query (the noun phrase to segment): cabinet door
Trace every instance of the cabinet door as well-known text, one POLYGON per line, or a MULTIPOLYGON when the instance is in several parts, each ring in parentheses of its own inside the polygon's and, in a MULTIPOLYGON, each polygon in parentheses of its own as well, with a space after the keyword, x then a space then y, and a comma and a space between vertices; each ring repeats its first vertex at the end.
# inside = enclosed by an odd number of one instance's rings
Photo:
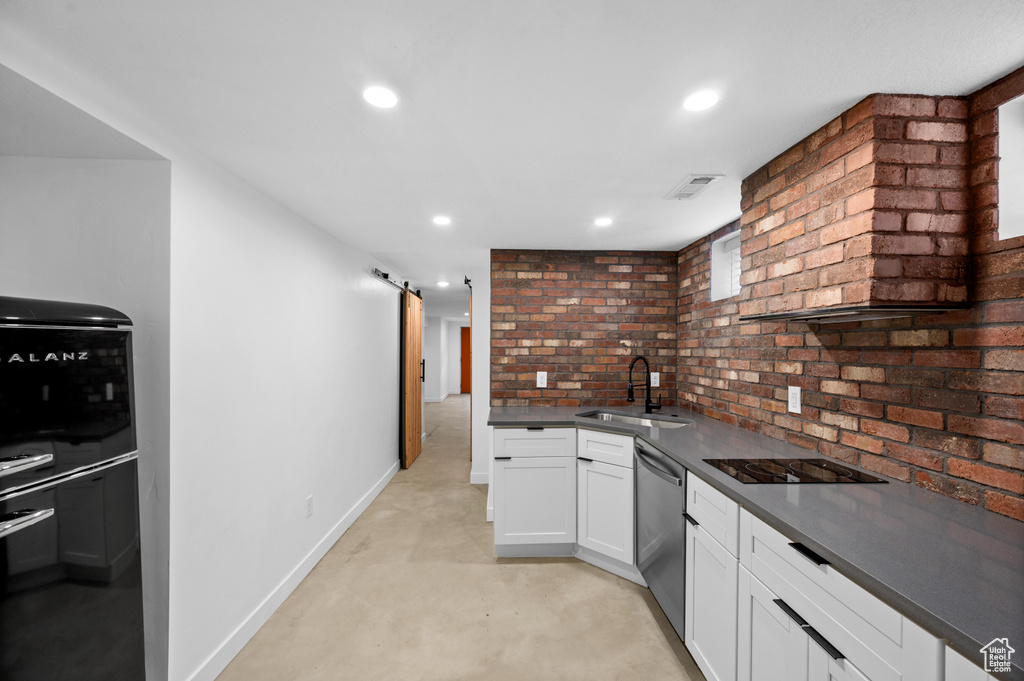
POLYGON ((578 544, 604 555, 630 565, 634 565, 634 471, 630 468, 580 459, 578 463, 578 544))
POLYGON ((738 560, 706 532, 702 526, 688 522, 686 529, 686 550, 685 643, 708 681, 735 681, 737 660, 736 650, 737 632, 738 560))
POLYGON ((737 681, 808 681, 808 646, 810 641, 803 629, 784 612, 774 601, 776 596, 745 568, 741 566, 739 570, 739 597, 737 652, 737 681))
POLYGON ((540 457, 495 460, 494 519, 495 544, 507 544, 576 543, 576 459, 572 457, 540 457))
POLYGON ((849 660, 843 659, 836 660, 831 657, 821 648, 812 641, 809 645, 809 681, 871 681, 868 677, 855 667, 849 660))

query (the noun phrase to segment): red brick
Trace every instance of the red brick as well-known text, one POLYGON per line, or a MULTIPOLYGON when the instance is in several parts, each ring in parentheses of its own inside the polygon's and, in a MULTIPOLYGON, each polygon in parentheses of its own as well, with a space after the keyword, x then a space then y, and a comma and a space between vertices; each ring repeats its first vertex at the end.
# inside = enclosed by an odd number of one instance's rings
POLYGON ((911 473, 910 470, 888 459, 866 454, 862 454, 860 464, 867 469, 904 482, 909 482, 911 473))
POLYGON ((969 113, 968 102, 962 98, 943 98, 938 101, 937 113, 938 117, 945 118, 953 118, 964 119, 968 117, 969 113))
POLYGON ((914 167, 907 169, 907 185, 917 187, 952 188, 963 188, 967 186, 967 176, 965 170, 958 168, 944 168, 914 167))
POLYGON ((796 201, 804 197, 806 193, 806 188, 804 183, 800 183, 788 188, 772 197, 769 202, 769 207, 773 212, 796 201))
POLYGON ((1016 395, 1024 395, 1024 375, 1014 373, 970 372, 951 372, 949 387, 953 389, 1016 395))
POLYGON ((943 468, 944 457, 927 450, 902 444, 892 443, 888 443, 886 449, 886 454, 893 458, 915 466, 941 472, 943 468))
POLYGON ((1000 514, 1013 518, 1017 520, 1024 521, 1024 499, 1010 497, 1004 494, 991 491, 985 491, 985 508, 1000 514))
POLYGON ((804 158, 803 144, 799 144, 786 151, 768 164, 768 176, 774 176, 783 171, 804 158))
POLYGON ((933 329, 929 330, 900 330, 891 332, 890 339, 890 344, 894 346, 903 347, 943 347, 947 345, 949 337, 948 331, 941 329, 933 329))
POLYGON ((1016 327, 1002 326, 998 327, 987 327, 975 329, 955 329, 953 337, 954 345, 961 346, 985 347, 992 346, 1002 346, 1017 347, 1024 346, 1024 326, 1016 327))
POLYGON ((871 140, 874 134, 874 128, 870 120, 865 120, 847 131, 835 140, 822 147, 820 152, 822 165, 827 165, 871 140))
POLYGON ((993 302, 988 304, 985 309, 985 321, 990 323, 1007 322, 1024 322, 1024 300, 993 302))
POLYGON ((985 414, 989 416, 1024 421, 1024 398, 1019 398, 995 396, 991 396, 985 399, 985 414))
POLYGON ((920 389, 915 391, 913 401, 916 406, 932 409, 938 409, 954 411, 964 413, 975 414, 980 412, 980 399, 973 394, 947 390, 930 390, 920 389))
POLYGON ((872 289, 873 298, 878 301, 925 302, 930 302, 936 300, 936 288, 934 282, 910 281, 895 282, 891 281, 878 281, 872 289))
POLYGON ((773 230, 768 236, 770 246, 774 246, 804 234, 804 226, 803 222, 795 222, 780 228, 773 230))
POLYGON ((885 385, 861 384, 861 397, 865 399, 880 401, 885 402, 907 404, 911 401, 911 388, 885 385))
POLYGON ((883 418, 884 414, 884 405, 878 403, 862 401, 863 400, 842 399, 840 404, 842 411, 860 416, 878 419, 883 418))
POLYGON ((858 449, 876 454, 880 454, 884 449, 884 442, 876 438, 866 436, 848 431, 843 431, 841 435, 840 442, 845 445, 858 449))
POLYGON ((884 143, 877 146, 875 161, 908 164, 921 164, 930 165, 935 163, 938 158, 938 152, 936 146, 917 144, 884 143))
POLYGON ((943 415, 938 412, 915 409, 893 405, 887 406, 887 415, 890 420, 933 429, 938 430, 944 430, 943 415))
POLYGON ((986 443, 984 446, 984 452, 983 457, 984 461, 1006 467, 1024 471, 1024 448, 1010 446, 994 443, 986 443))
POLYGON ((1006 490, 1018 494, 1024 494, 1024 474, 1001 470, 987 465, 955 459, 948 459, 947 465, 949 474, 956 477, 968 479, 981 484, 1006 490))
POLYGON ((873 97, 873 110, 876 115, 881 116, 922 117, 931 117, 935 115, 936 109, 936 100, 930 97, 898 95, 877 95, 873 97))
POLYGON ((1019 444, 1024 444, 1024 423, 1011 421, 977 418, 953 414, 948 419, 949 431, 960 433, 995 441, 1019 444))
POLYGON ((979 368, 981 353, 975 350, 920 350, 914 353, 914 365, 919 366, 955 368, 979 368))
POLYGON ((909 442, 910 436, 909 428, 882 421, 865 420, 861 420, 861 432, 879 437, 904 443, 909 442))
POLYGON ((907 139, 914 140, 944 142, 966 142, 968 134, 966 123, 949 123, 922 121, 910 121, 907 125, 907 139))
POLYGON ((768 278, 772 279, 803 271, 804 267, 804 257, 796 257, 774 264, 768 266, 768 278))
POLYGON ((935 476, 928 473, 917 471, 913 481, 915 485, 973 505, 979 505, 982 495, 980 488, 974 485, 941 476, 935 476))
POLYGON ((808 308, 814 308, 839 305, 844 303, 842 289, 838 288, 829 288, 827 289, 820 289, 809 291, 805 294, 805 306, 808 308))
POLYGON ((844 366, 842 369, 842 378, 847 381, 864 382, 884 382, 886 379, 884 368, 872 367, 850 366, 844 366))

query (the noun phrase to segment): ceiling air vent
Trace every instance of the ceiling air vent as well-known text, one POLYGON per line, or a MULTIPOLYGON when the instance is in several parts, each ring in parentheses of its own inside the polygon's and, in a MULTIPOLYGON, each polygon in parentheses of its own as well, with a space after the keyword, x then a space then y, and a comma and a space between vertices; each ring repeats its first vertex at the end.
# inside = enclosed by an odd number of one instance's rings
POLYGON ((692 199, 710 184, 724 175, 714 174, 701 174, 699 175, 690 175, 679 185, 668 194, 665 198, 669 200, 687 200, 692 199))

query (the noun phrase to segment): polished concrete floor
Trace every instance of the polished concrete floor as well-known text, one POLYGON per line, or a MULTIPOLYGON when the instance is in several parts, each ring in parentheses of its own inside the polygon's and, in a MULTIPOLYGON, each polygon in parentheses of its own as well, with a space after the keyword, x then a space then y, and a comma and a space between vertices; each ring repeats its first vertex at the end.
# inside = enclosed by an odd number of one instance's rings
POLYGON ((225 670, 217 681, 410 680, 446 680, 528 681, 542 679, 703 681, 703 677, 646 589, 574 559, 495 559, 492 526, 485 521, 486 485, 469 485, 469 395, 458 395, 426 406, 425 429, 428 435, 421 455, 410 469, 399 473, 225 670))

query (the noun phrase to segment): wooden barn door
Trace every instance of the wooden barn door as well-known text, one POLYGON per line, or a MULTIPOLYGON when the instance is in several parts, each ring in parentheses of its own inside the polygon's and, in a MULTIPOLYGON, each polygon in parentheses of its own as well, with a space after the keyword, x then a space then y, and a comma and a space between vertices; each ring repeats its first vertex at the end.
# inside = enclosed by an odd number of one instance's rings
POLYGON ((422 300, 412 291, 406 288, 402 295, 402 358, 401 387, 402 398, 400 419, 402 428, 400 443, 401 466, 405 469, 409 468, 421 452, 422 442, 422 300))

